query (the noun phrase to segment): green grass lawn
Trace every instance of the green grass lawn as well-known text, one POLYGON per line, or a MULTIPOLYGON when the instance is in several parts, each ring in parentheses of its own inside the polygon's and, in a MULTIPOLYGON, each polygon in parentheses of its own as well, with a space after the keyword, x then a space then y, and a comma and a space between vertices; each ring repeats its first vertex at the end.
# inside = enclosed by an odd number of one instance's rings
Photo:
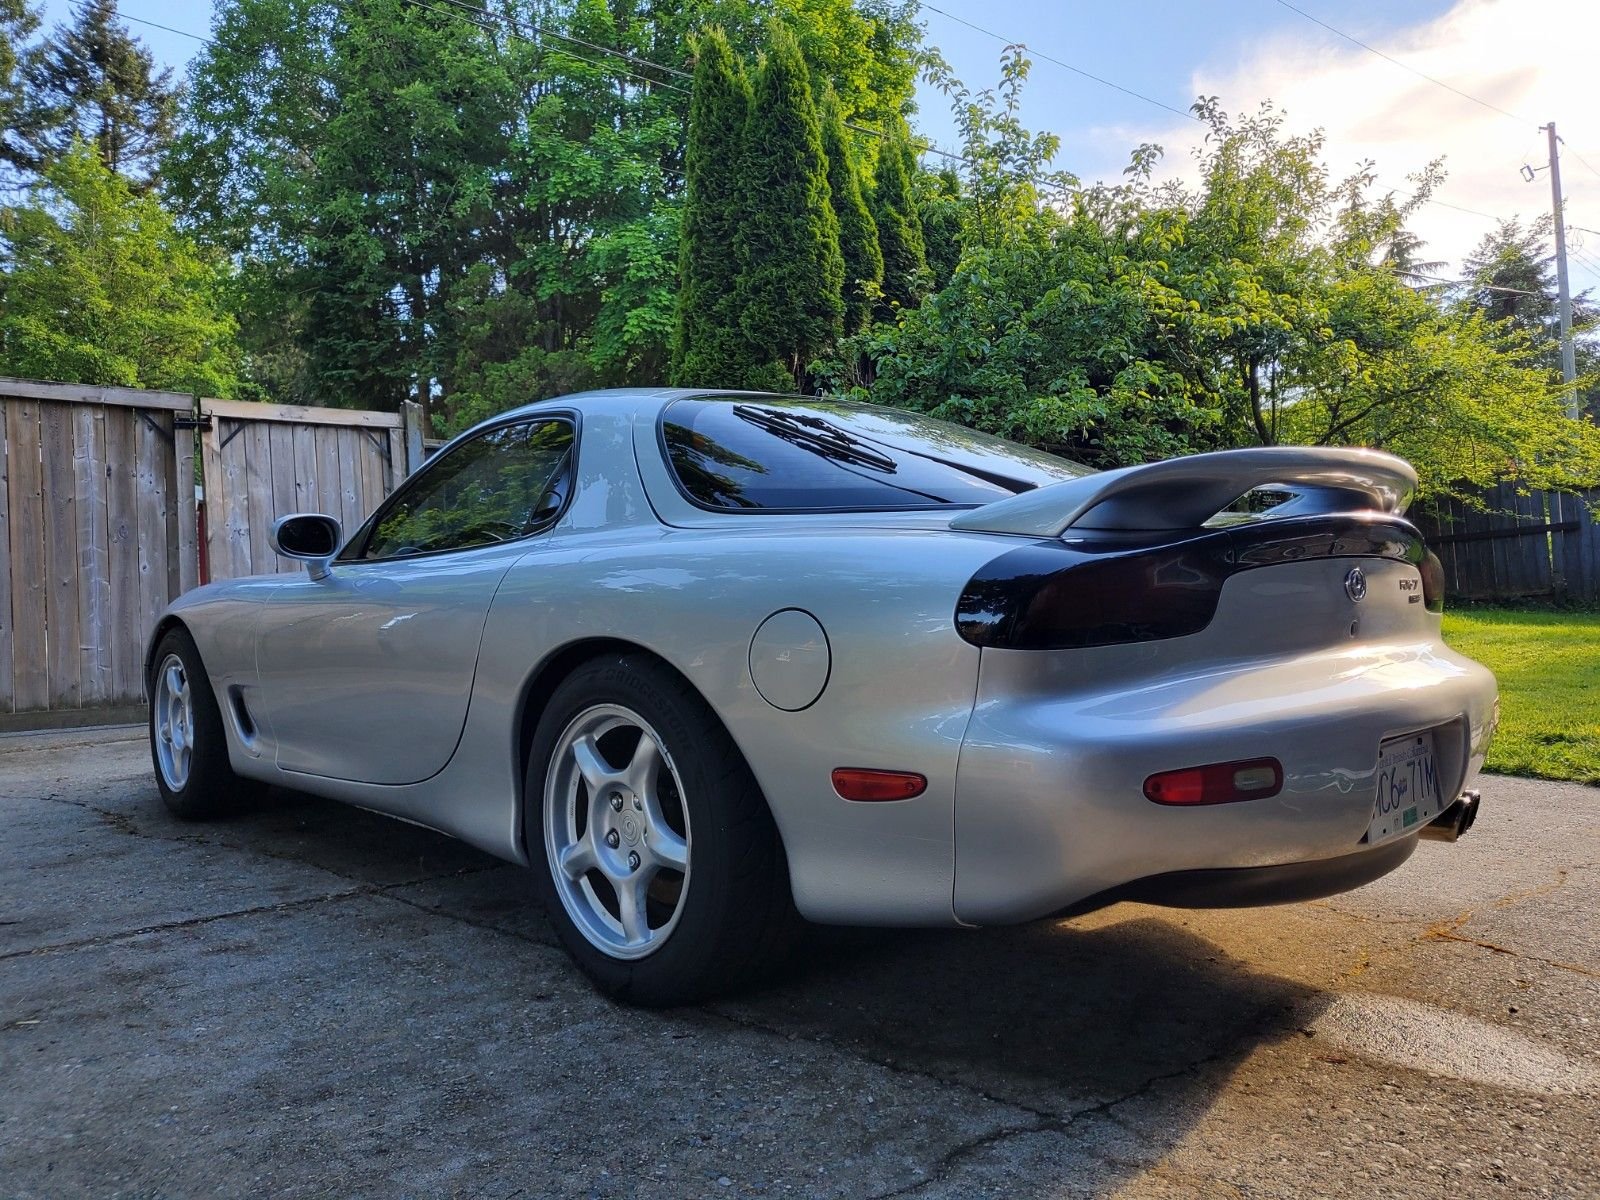
POLYGON ((1501 699, 1501 725, 1488 753, 1488 770, 1600 785, 1600 614, 1469 608, 1445 613, 1444 636, 1451 646, 1488 666, 1498 677, 1501 699))

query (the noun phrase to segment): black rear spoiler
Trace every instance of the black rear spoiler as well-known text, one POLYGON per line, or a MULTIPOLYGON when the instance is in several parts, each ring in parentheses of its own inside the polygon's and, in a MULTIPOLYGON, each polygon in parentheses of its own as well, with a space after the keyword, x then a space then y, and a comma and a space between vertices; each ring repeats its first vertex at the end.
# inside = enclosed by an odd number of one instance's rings
POLYGON ((1322 512, 1375 511, 1398 515, 1405 511, 1417 487, 1416 471, 1404 460, 1380 451, 1351 448, 1307 447, 1267 447, 1200 454, 1102 472, 1045 486, 962 513, 949 522, 955 529, 1055 538, 1071 529, 1121 531, 1171 531, 1197 528, 1251 490, 1268 487, 1294 492, 1297 499, 1281 507, 1282 516, 1312 508, 1322 512))

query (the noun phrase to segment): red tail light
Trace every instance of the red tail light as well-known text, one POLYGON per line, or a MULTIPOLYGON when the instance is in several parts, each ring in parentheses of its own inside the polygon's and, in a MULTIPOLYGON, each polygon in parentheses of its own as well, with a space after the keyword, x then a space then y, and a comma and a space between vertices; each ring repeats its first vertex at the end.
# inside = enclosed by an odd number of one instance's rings
POLYGON ((1281 764, 1273 757, 1203 765, 1155 774, 1146 779, 1143 789, 1147 799, 1159 804, 1179 806, 1219 804, 1272 797, 1281 791, 1283 779, 1281 764))
POLYGON ((832 780, 835 791, 845 800, 870 802, 906 800, 922 794, 927 788, 927 778, 917 773, 856 768, 837 768, 832 771, 832 780))

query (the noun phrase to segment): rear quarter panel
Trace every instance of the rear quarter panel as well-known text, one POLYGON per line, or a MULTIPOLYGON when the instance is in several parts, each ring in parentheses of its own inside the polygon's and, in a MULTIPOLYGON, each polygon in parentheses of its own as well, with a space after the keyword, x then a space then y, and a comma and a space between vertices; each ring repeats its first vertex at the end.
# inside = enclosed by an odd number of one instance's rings
POLYGON ((495 599, 485 636, 477 696, 493 702, 507 723, 536 648, 555 650, 587 639, 620 638, 655 653, 683 674, 715 708, 749 763, 776 817, 786 847, 796 904, 809 919, 911 924, 952 923, 954 793, 957 763, 977 684, 978 651, 957 637, 953 620, 956 597, 974 568, 995 553, 992 538, 917 530, 825 531, 787 527, 780 517, 751 518, 749 532, 682 530, 589 541, 583 555, 512 570, 495 599), (767 616, 792 607, 814 615, 826 632, 832 669, 820 698, 800 712, 775 709, 756 689, 748 662, 752 637, 767 616), (833 791, 830 775, 837 765, 912 770, 928 777, 928 791, 912 800, 873 804, 845 802, 833 791))

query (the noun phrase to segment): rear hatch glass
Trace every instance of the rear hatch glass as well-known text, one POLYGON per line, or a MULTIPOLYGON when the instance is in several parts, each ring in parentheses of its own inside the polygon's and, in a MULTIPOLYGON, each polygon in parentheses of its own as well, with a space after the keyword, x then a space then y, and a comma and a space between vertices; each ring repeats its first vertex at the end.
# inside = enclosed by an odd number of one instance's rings
POLYGON ((676 484, 687 498, 701 507, 719 511, 796 512, 971 508, 1049 484, 1092 473, 1086 467, 963 427, 908 412, 853 402, 754 395, 676 400, 663 411, 660 432, 676 484))

